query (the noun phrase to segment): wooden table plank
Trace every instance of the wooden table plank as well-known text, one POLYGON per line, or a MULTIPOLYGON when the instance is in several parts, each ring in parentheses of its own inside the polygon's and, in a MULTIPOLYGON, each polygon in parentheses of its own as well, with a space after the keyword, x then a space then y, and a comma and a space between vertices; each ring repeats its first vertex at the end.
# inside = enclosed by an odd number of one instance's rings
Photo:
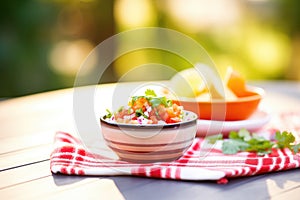
POLYGON ((3 171, 25 165, 42 161, 49 160, 52 149, 52 143, 49 144, 37 146, 17 151, 11 152, 5 154, 1 154, 0 157, 1 162, 0 163, 0 172, 3 171))
POLYGON ((24 183, 30 181, 46 177, 53 175, 52 174, 50 170, 50 160, 45 160, 47 161, 43 161, 35 163, 20 167, 15 168, 8 170, 2 171, 0 174, 0 191, 5 188, 7 188, 24 183))
POLYGON ((55 131, 43 131, 37 134, 32 134, 24 136, 14 136, 2 138, 0 144, 1 144, 0 151, 0 156, 9 153, 19 151, 21 151, 25 149, 33 148, 37 146, 47 145, 53 143, 54 139, 53 140, 55 131))

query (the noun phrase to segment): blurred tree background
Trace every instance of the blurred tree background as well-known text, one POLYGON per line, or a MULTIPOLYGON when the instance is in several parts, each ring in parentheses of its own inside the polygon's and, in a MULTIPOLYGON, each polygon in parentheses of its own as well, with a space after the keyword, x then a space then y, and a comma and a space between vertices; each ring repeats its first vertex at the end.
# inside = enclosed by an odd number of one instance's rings
MULTIPOLYGON (((0 97, 4 98, 19 96, 62 88, 72 87, 77 72, 81 64, 92 49, 104 40, 117 33, 139 27, 163 27, 173 29, 188 35, 200 43, 208 52, 216 64, 220 72, 224 72, 228 65, 240 71, 248 80, 266 79, 273 80, 281 79, 288 80, 300 80, 300 14, 300 1, 294 0, 212 0, 208 1, 202 0, 65 0, 12 0, 2 2, 0 9, 0 97)), ((161 63, 179 70, 190 66, 184 60, 171 54, 167 54, 152 50, 142 50, 125 55, 116 60, 103 77, 102 82, 112 82, 116 81, 134 67, 151 62, 161 63)), ((170 78, 162 74, 159 79, 170 78)), ((128 76, 127 80, 134 80, 133 76, 128 76)), ((143 73, 147 73, 146 69, 143 73)))

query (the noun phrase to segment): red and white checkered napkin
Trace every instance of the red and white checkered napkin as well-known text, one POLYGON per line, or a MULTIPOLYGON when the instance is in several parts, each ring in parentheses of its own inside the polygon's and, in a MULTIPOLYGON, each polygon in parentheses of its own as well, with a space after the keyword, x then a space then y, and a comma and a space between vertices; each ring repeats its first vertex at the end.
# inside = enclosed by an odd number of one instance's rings
MULTIPOLYGON (((281 150, 275 149, 270 154, 263 156, 259 156, 254 153, 243 152, 233 155, 223 155, 220 149, 220 145, 208 146, 208 143, 202 138, 196 138, 191 146, 180 159, 172 162, 166 162, 146 164, 136 164, 105 157, 101 155, 92 153, 86 150, 79 140, 68 133, 62 132, 57 132, 55 138, 56 147, 51 154, 51 172, 58 173, 78 175, 97 175, 101 176, 110 175, 128 175, 149 177, 166 179, 189 180, 216 180, 220 183, 226 183, 229 177, 249 176, 276 171, 286 170, 294 168, 300 168, 300 153, 294 154, 288 149, 281 150)), ((267 130, 261 130, 261 133, 270 135, 274 134, 274 129, 269 127, 267 130)), ((281 116, 286 117, 286 115, 281 116)))

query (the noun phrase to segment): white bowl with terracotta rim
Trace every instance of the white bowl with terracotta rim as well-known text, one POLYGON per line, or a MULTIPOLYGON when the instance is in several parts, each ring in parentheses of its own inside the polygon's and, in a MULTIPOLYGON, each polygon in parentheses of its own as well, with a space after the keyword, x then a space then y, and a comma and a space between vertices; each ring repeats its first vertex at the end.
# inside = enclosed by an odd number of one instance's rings
POLYGON ((124 124, 108 121, 102 117, 100 120, 102 134, 108 147, 112 149, 117 154, 121 160, 130 162, 141 163, 168 162, 173 161, 181 157, 184 153, 191 145, 195 137, 197 130, 197 122, 198 116, 194 113, 190 111, 184 111, 182 122, 169 124, 151 124, 147 125, 133 124, 124 124))

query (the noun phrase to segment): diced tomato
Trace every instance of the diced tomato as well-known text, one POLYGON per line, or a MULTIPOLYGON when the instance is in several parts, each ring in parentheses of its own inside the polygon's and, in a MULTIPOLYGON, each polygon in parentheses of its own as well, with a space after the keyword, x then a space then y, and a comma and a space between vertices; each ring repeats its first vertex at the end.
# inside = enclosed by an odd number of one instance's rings
POLYGON ((115 117, 116 119, 120 118, 124 118, 124 117, 128 112, 129 111, 124 109, 122 110, 117 113, 116 113, 115 117))
POLYGON ((167 114, 167 110, 163 105, 159 105, 158 107, 157 105, 157 112, 158 114, 161 119, 161 120, 166 121, 169 117, 168 112, 167 114))
POLYGON ((167 108, 167 111, 170 118, 176 117, 180 117, 179 116, 181 112, 181 110, 180 110, 178 105, 177 104, 173 104, 173 106, 169 108, 167 108))
POLYGON ((131 118, 133 119, 131 120, 137 120, 137 117, 135 116, 131 118))
POLYGON ((134 103, 132 107, 134 111, 140 109, 142 109, 144 112, 146 109, 146 105, 148 105, 148 103, 147 99, 143 98, 138 98, 140 99, 137 99, 134 103))
POLYGON ((182 120, 178 117, 171 117, 173 118, 168 118, 166 121, 166 123, 177 123, 181 121, 182 120))
POLYGON ((131 120, 135 120, 139 119, 135 115, 135 114, 138 110, 139 113, 143 112, 149 121, 147 123, 153 124, 157 124, 160 120, 164 121, 167 123, 176 123, 181 121, 181 120, 180 116, 182 111, 182 107, 179 106, 175 103, 171 104, 173 105, 167 108, 165 104, 161 104, 157 106, 153 107, 147 98, 141 97, 134 99, 134 102, 129 102, 128 104, 130 107, 128 111, 128 109, 124 109, 115 114, 115 116, 116 120, 121 119, 131 120))
POLYGON ((152 109, 149 114, 151 118, 151 116, 156 116, 156 113, 155 115, 156 110, 154 109, 152 109))
POLYGON ((151 117, 150 115, 150 120, 152 120, 153 124, 157 124, 158 122, 157 117, 153 115, 151 117))

